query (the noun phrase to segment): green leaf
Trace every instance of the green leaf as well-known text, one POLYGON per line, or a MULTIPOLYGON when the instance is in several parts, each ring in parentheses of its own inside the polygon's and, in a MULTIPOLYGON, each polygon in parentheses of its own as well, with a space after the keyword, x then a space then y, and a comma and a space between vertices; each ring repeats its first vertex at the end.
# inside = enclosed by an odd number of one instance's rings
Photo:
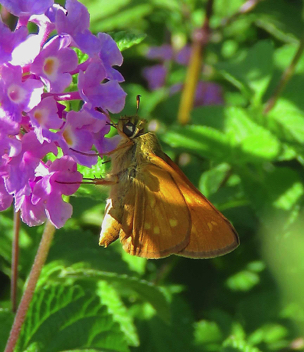
POLYGON ((161 139, 173 147, 179 147, 191 151, 195 154, 211 159, 219 161, 225 161, 231 157, 231 149, 228 138, 224 134, 217 130, 209 127, 190 125, 192 126, 177 127, 170 129, 165 135, 161 136, 161 139))
POLYGON ((121 250, 121 253, 122 259, 128 266, 130 270, 136 272, 141 275, 143 275, 146 269, 147 264, 147 260, 145 258, 129 255, 130 254, 124 251, 125 250, 121 250))
POLYGON ((132 27, 133 28, 141 28, 140 24, 141 24, 145 17, 153 11, 153 6, 148 3, 140 3, 133 1, 122 0, 114 1, 110 2, 106 0, 101 0, 97 2, 88 2, 88 8, 91 15, 91 25, 94 31, 96 32, 100 31, 107 32, 119 29, 123 29, 132 27), (102 11, 98 10, 102 8, 102 11))
POLYGON ((194 324, 194 328, 195 328, 194 334, 195 344, 198 346, 204 347, 204 350, 209 351, 215 351, 219 350, 219 344, 220 342, 223 338, 222 333, 219 327, 216 322, 214 322, 206 320, 202 320, 194 324))
POLYGON ((225 121, 226 117, 225 106, 220 105, 216 105, 212 106, 204 106, 198 107, 193 109, 191 113, 191 120, 194 125, 202 125, 214 128, 223 132, 224 132, 225 126, 225 121))
POLYGON ((124 333, 127 341, 129 345, 134 346, 139 346, 139 340, 133 320, 127 309, 123 303, 116 290, 109 284, 105 281, 99 281, 97 285, 98 286, 97 293, 101 299, 101 302, 107 306, 109 311, 113 316, 113 320, 119 324, 122 332, 124 333))
POLYGON ((12 239, 11 230, 13 226, 13 222, 11 217, 11 219, 6 216, 5 217, 5 213, 1 213, 0 222, 2 236, 1 234, 0 239, 0 254, 4 263, 4 259, 8 264, 11 260, 11 254, 12 248, 11 250, 12 243, 12 239))
POLYGON ((216 67, 223 76, 234 85, 242 91, 244 95, 256 105, 260 104, 263 96, 270 81, 273 68, 273 46, 270 41, 260 41, 248 50, 245 56, 235 61, 229 63, 225 62, 216 64, 216 67))
POLYGON ((243 270, 232 276, 228 278, 226 283, 229 288, 234 291, 244 291, 244 292, 248 291, 258 284, 260 281, 259 275, 257 273, 246 270, 243 270))
POLYGON ((140 43, 146 38, 146 34, 142 33, 136 33, 124 31, 122 31, 112 34, 112 36, 116 43, 120 51, 122 51, 131 48, 131 47, 140 43))
POLYGON ((103 280, 114 285, 120 290, 125 289, 132 291, 134 293, 145 302, 147 302, 151 304, 157 312, 157 313, 164 321, 168 321, 170 318, 170 312, 169 307, 166 296, 162 290, 158 287, 147 281, 125 275, 119 275, 115 273, 99 271, 98 270, 82 269, 78 270, 71 267, 64 269, 60 276, 63 278, 69 277, 73 278, 88 279, 95 279, 103 280))
POLYGON ((217 192, 220 186, 224 180, 227 176, 230 170, 230 166, 226 163, 222 163, 211 169, 203 173, 200 179, 199 184, 199 188, 204 195, 208 198, 213 194, 217 192))
POLYGON ((268 130, 251 119, 245 109, 239 108, 229 107, 225 109, 226 118, 225 123, 225 131, 229 136, 231 141, 237 148, 235 148, 235 157, 240 158, 244 161, 254 161, 254 158, 261 162, 261 159, 272 160, 277 156, 280 150, 280 140, 268 130), (239 147, 241 153, 239 153, 238 149, 239 147))
POLYGON ((270 112, 268 116, 276 122, 281 129, 283 138, 287 141, 293 143, 299 143, 303 148, 304 138, 304 112, 288 101, 284 99, 279 99, 277 103, 274 108, 270 112))
MULTIPOLYGON (((102 162, 106 160, 101 160, 99 159, 97 163, 91 167, 90 168, 82 165, 77 164, 77 172, 78 170, 81 174, 82 172, 83 177, 88 178, 102 178, 104 177, 107 170, 107 168, 106 163, 104 163, 102 162)), ((94 154, 94 151, 92 151, 92 154, 94 154)))
POLYGON ((193 120, 194 122, 209 126, 223 132, 230 143, 233 155, 227 161, 239 164, 247 161, 256 162, 260 162, 263 160, 272 160, 277 157, 281 149, 281 144, 278 138, 270 131, 256 122, 256 114, 253 112, 254 118, 251 117, 247 110, 237 107, 229 106, 225 107, 221 106, 211 107, 206 106, 195 109, 193 113, 193 120))
MULTIPOLYGON (((42 227, 31 227, 22 226, 20 230, 19 247, 19 278, 22 280, 18 283, 22 286, 22 282, 28 273, 32 265, 36 249, 41 238, 41 234, 43 229, 42 227)), ((0 219, 1 236, 0 237, 0 267, 3 272, 9 277, 11 274, 11 259, 12 251, 13 221, 13 213, 12 209, 1 212, 0 219)))
POLYGON ((9 333, 11 329, 14 319, 14 313, 11 312, 13 311, 6 309, 1 309, 0 307, 0 327, 1 325, 0 334, 0 350, 3 351, 4 351, 7 340, 9 336, 9 333))
MULTIPOLYGON (((287 66, 286 66, 296 54, 296 53, 298 49, 298 42, 291 44, 286 44, 277 48, 275 51, 274 58, 274 63, 276 67, 279 71, 281 73, 285 70, 287 66)), ((297 75, 302 75, 304 72, 304 59, 303 54, 299 59, 295 67, 294 68, 294 74, 297 75)), ((280 78, 280 76, 276 76, 278 77, 272 77, 274 78, 276 82, 278 82, 280 78)), ((287 88, 288 90, 289 82, 287 86, 285 89, 287 88)), ((293 93, 298 93, 300 96, 300 92, 295 92, 293 93)))
POLYGON ((258 348, 254 347, 247 341, 246 340, 246 335, 244 329, 240 323, 234 323, 231 334, 223 343, 222 347, 220 351, 221 352, 238 352, 236 351, 243 352, 261 352, 258 348))
POLYGON ((254 347, 245 341, 236 339, 234 337, 230 337, 223 343, 223 347, 220 350, 220 352, 262 352, 261 350, 255 347, 254 347))
POLYGON ((265 324, 256 330, 248 337, 248 341, 253 344, 259 344, 263 342, 267 344, 271 344, 276 343, 283 340, 288 334, 288 332, 287 328, 279 324, 265 324))
POLYGON ((275 209, 279 220, 283 221, 282 216, 293 212, 294 208, 301 202, 301 198, 304 192, 304 188, 297 172, 289 168, 280 167, 272 169, 267 172, 262 176, 259 174, 254 172, 250 174, 241 172, 240 174, 245 193, 260 216, 266 220, 275 209))
POLYGON ((303 34, 303 21, 301 9, 298 3, 288 2, 283 1, 285 0, 271 0, 265 2, 261 1, 254 10, 252 14, 255 18, 255 24, 270 33, 281 41, 288 42, 298 43, 299 38, 301 38, 303 34))
POLYGON ((77 55, 78 59, 78 64, 80 64, 86 61, 89 57, 87 53, 85 53, 78 48, 74 47, 76 48, 73 48, 73 52, 74 50, 77 55))
POLYGON ((147 319, 142 319, 139 323, 139 330, 141 337, 141 351, 154 352, 163 352, 172 351, 176 352, 195 351, 195 348, 193 338, 193 318, 192 313, 186 303, 180 295, 173 295, 170 306, 172 314, 168 324, 155 315, 147 319))
POLYGON ((242 1, 242 0, 231 1, 227 2, 226 0, 219 0, 214 3, 214 14, 215 16, 224 17, 229 17, 235 14, 239 9, 243 2, 242 1))
MULTIPOLYGON (((93 184, 81 184, 81 185, 77 191, 73 196, 73 197, 80 198, 86 197, 91 199, 91 200, 99 202, 101 204, 105 204, 107 198, 109 193, 109 187, 101 185, 96 185, 92 183, 93 184)), ((99 223, 101 223, 102 218, 101 216, 99 223)), ((85 205, 83 208, 85 209, 85 205)))
POLYGON ((34 345, 36 351, 51 352, 84 348, 97 348, 107 349, 113 351, 129 351, 123 335, 118 326, 113 320, 105 305, 101 305, 97 297, 85 292, 78 286, 71 287, 60 285, 53 285, 42 288, 36 292, 31 303, 20 337, 17 344, 16 351, 33 350, 34 345))
MULTIPOLYGON (((91 231, 73 230, 66 230, 62 229, 57 232, 48 256, 47 266, 50 265, 49 270, 54 271, 56 267, 56 262, 60 271, 62 267, 76 266, 77 265, 82 269, 87 269, 91 268, 98 269, 105 271, 114 271, 118 274, 133 274, 128 264, 121 260, 121 254, 114 250, 115 244, 106 249, 99 246, 98 243, 98 237, 99 229, 94 235, 91 231)), ((48 268, 44 267, 41 279, 49 280, 48 272, 48 268)), ((121 246, 119 242, 116 246, 121 246)))

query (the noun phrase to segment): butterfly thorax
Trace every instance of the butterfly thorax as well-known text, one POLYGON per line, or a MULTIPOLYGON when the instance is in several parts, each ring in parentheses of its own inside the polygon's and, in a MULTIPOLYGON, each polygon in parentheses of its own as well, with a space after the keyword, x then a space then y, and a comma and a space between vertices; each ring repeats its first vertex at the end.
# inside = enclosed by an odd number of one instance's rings
POLYGON ((121 177, 125 178, 134 177, 137 172, 145 165, 150 162, 150 157, 151 153, 163 158, 164 154, 161 149, 159 142, 156 136, 153 132, 147 132, 134 137, 133 139, 122 138, 116 149, 117 149, 111 156, 112 168, 110 174, 112 176, 117 175, 120 179, 121 177), (130 144, 130 139, 132 142, 130 144))
POLYGON ((131 188, 133 184, 141 183, 140 179, 142 178, 144 167, 150 164, 151 155, 156 155, 164 159, 165 155, 162 151, 158 140, 156 136, 153 132, 144 133, 139 130, 139 132, 131 137, 122 134, 122 138, 115 150, 111 156, 111 160, 112 168, 110 172, 107 176, 107 179, 112 180, 116 182, 111 188, 107 205, 108 213, 118 221, 120 221, 124 213, 126 214, 125 196, 131 188))

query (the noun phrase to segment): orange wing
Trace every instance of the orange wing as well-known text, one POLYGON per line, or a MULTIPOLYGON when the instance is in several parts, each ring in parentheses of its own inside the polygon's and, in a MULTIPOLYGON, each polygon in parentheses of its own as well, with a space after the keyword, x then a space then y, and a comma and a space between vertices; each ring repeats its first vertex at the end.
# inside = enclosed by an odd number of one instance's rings
POLYGON ((131 254, 147 258, 159 258, 178 253, 188 245, 191 227, 191 217, 184 196, 177 186, 170 173, 156 165, 148 163, 138 168, 137 172, 124 199, 124 210, 122 220, 122 229, 119 236, 125 251, 131 254))
POLYGON ((234 228, 226 218, 199 192, 168 156, 166 161, 155 155, 151 155, 151 163, 157 166, 161 169, 169 173, 177 187, 183 195, 188 209, 191 215, 191 225, 190 240, 186 247, 181 250, 178 254, 182 256, 197 258, 210 258, 225 254, 236 248, 239 244, 239 238, 234 228))

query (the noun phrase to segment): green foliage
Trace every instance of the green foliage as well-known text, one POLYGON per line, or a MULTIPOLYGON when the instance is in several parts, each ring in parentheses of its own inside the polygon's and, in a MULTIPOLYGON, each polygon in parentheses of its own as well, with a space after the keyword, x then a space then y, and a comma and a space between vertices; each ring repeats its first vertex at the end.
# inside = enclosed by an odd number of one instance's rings
POLYGON ((260 41, 249 49, 243 57, 238 56, 237 59, 231 62, 219 63, 215 66, 225 79, 226 79, 238 88, 252 103, 257 105, 261 103, 262 98, 268 85, 272 75, 273 63, 273 47, 270 41, 260 41))
MULTIPOLYGON (((214 10, 210 20, 211 30, 210 40, 204 52, 204 67, 199 80, 216 82, 221 88, 224 104, 195 106, 191 113, 191 122, 185 126, 178 125, 177 118, 181 93, 172 94, 172 84, 181 83, 186 75, 186 67, 173 62, 165 62, 168 72, 165 84, 159 89, 150 92, 142 74, 142 69, 160 62, 147 60, 145 54, 150 46, 170 44, 176 49, 189 42, 194 29, 200 27, 204 19, 207 1, 147 0, 88 1, 83 1, 91 13, 91 28, 92 32, 109 31, 123 52, 125 62, 119 69, 125 77, 124 88, 128 94, 124 114, 135 114, 135 96, 141 94, 140 115, 148 120, 149 127, 156 131, 165 151, 214 205, 232 222, 240 236, 241 246, 229 255, 209 260, 193 260, 174 256, 155 261, 130 256, 123 251, 118 241, 106 249, 98 247, 98 237, 108 192, 103 186, 83 185, 71 202, 75 213, 64 229, 57 231, 45 266, 42 271, 18 344, 16 351, 130 351, 165 352, 170 351, 259 352, 303 350, 304 318, 304 238, 303 234, 304 196, 304 103, 303 94, 304 56, 300 58, 290 79, 279 95, 275 106, 265 115, 266 102, 273 96, 283 74, 293 60, 303 33, 303 1, 270 0, 261 1, 248 13, 238 13, 245 0, 214 0, 214 10)), ((6 211, 0 216, 0 300, 0 350, 4 348, 13 317, 9 309, 9 287, 12 233, 12 212, 6 211)), ((20 299, 41 235, 42 229, 21 227, 18 293, 20 299)), ((100 162, 93 169, 79 168, 85 178, 104 178, 110 164, 100 162)))
POLYGON ((122 31, 113 34, 113 38, 115 41, 120 51, 123 51, 130 48, 135 45, 139 44, 145 39, 146 35, 147 34, 141 33, 134 33, 122 31))
POLYGON ((115 351, 129 351, 124 336, 108 311, 106 306, 101 304, 96 296, 85 292, 80 286, 51 285, 53 286, 46 286, 37 292, 32 300, 30 308, 16 348, 16 352, 26 350, 31 351, 35 350, 48 351, 52 351, 69 350, 89 346, 93 348, 100 348, 109 349, 115 351))

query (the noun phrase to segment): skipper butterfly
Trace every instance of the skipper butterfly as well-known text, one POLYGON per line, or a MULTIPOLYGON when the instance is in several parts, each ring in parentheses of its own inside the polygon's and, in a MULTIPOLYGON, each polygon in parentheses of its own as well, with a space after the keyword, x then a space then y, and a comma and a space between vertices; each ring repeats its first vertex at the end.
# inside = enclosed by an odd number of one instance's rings
POLYGON ((153 132, 144 132, 146 122, 137 116, 121 117, 118 123, 114 125, 122 137, 116 149, 110 153, 113 168, 105 180, 96 180, 95 184, 106 184, 111 185, 111 191, 106 205, 105 214, 102 225, 99 244, 106 247, 119 238, 125 251, 129 254, 151 259, 166 257, 173 254, 191 258, 210 258, 223 255, 235 249, 239 244, 239 238, 233 226, 193 185, 174 162, 163 152, 156 136, 153 132))

